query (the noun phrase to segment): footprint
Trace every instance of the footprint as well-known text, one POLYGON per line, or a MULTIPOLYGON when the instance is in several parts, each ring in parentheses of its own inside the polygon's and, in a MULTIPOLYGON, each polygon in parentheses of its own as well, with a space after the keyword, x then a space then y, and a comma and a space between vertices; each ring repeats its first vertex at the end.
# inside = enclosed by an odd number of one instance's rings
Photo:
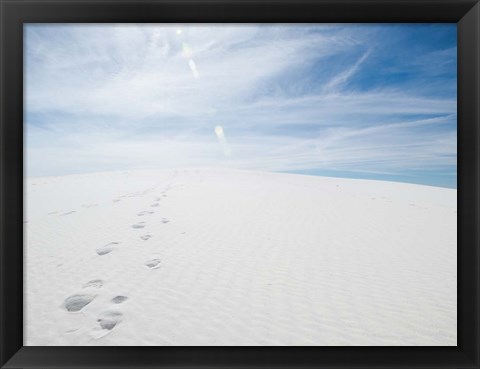
POLYGON ((107 311, 103 313, 102 313, 97 320, 97 321, 102 329, 111 331, 115 326, 121 322, 123 316, 124 315, 119 312, 113 311, 107 311))
POLYGON ((162 218, 161 222, 164 223, 164 224, 169 222, 169 220, 165 218, 162 218))
POLYGON ((155 269, 160 267, 161 260, 159 259, 153 259, 146 262, 145 263, 146 266, 150 269, 155 269))
POLYGON ((113 247, 108 246, 104 246, 100 248, 97 248, 96 251, 99 256, 105 255, 113 251, 113 247))
POLYGON ((146 223, 145 225, 145 222, 139 222, 137 223, 133 225, 132 224, 132 228, 136 229, 140 229, 145 227, 146 223))
POLYGON ((146 241, 147 240, 151 238, 153 236, 149 235, 144 235, 139 237, 141 238, 141 239, 146 241))
POLYGON ((108 244, 97 248, 96 251, 99 256, 105 255, 113 251, 114 249, 114 245, 116 245, 119 243, 117 242, 112 242, 108 244))
POLYGON ((77 312, 81 310, 92 301, 95 297, 96 296, 88 295, 81 295, 77 294, 69 297, 65 300, 64 305, 65 309, 70 312, 77 312))
POLYGON ((152 207, 157 207, 160 205, 157 203, 155 203, 150 206, 152 207))
POLYGON ((118 304, 122 303, 128 299, 128 297, 127 296, 123 296, 119 295, 121 296, 115 296, 111 301, 116 304, 118 304))
POLYGON ((61 214, 62 216, 69 215, 76 212, 77 211, 71 211, 69 212, 68 212, 61 214))
POLYGON ((90 335, 94 338, 98 339, 110 333, 114 327, 118 325, 122 321, 123 315, 122 313, 114 311, 105 311, 98 316, 97 321, 99 323, 99 327, 94 328, 90 335))
POLYGON ((95 279, 97 280, 92 280, 88 282, 83 285, 83 288, 90 288, 88 287, 97 288, 101 288, 103 285, 103 281, 99 279, 95 279))
POLYGON ((137 216, 142 216, 150 214, 154 214, 154 212, 152 211, 143 211, 139 213, 138 212, 137 216))

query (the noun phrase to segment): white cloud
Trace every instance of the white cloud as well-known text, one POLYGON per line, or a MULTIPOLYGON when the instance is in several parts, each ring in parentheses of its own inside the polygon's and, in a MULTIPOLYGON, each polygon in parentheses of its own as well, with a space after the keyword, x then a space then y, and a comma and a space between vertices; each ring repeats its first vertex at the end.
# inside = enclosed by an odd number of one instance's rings
POLYGON ((346 88, 354 76, 359 74, 376 46, 371 30, 352 32, 348 26, 279 26, 101 25, 34 25, 26 27, 26 57, 27 163, 30 176, 142 167, 223 166, 267 170, 293 170, 328 169, 390 173, 398 173, 413 168, 440 168, 456 164, 456 99, 449 97, 438 97, 433 93, 417 94, 390 86, 365 89, 346 88), (228 150, 231 155, 225 155, 225 144, 219 144, 214 132, 216 125, 228 131, 228 150), (335 57, 348 55, 356 50, 346 68, 335 68, 335 57), (319 62, 335 71, 324 75, 312 71, 319 62), (427 127, 439 127, 426 134, 421 130, 427 127))

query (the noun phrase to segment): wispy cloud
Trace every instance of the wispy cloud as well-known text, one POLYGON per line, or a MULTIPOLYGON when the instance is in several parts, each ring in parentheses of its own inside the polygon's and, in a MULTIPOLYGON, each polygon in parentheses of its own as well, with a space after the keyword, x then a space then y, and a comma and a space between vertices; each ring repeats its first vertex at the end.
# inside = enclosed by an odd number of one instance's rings
POLYGON ((350 79, 360 68, 363 62, 368 58, 369 52, 367 51, 352 65, 347 68, 347 69, 336 75, 324 86, 324 90, 328 92, 334 92, 338 90, 346 84, 350 79))
POLYGON ((27 170, 29 175, 46 175, 118 169, 206 166, 224 166, 250 169, 303 172, 321 174, 322 170, 358 173, 388 173, 403 178, 415 176, 415 171, 430 171, 432 184, 443 184, 434 178, 456 169, 456 91, 452 84, 456 77, 454 51, 457 47, 448 42, 440 43, 434 48, 417 36, 433 29, 405 25, 403 31, 386 26, 310 25, 295 26, 245 25, 28 25, 25 32, 26 78, 27 170), (408 48, 416 49, 416 57, 409 61, 400 55, 408 48), (424 72, 428 62, 439 65, 435 73, 424 72), (219 139, 217 127, 221 127, 223 140, 219 139), (390 32, 390 45, 383 37, 390 32), (388 54, 389 63, 381 59, 388 54))

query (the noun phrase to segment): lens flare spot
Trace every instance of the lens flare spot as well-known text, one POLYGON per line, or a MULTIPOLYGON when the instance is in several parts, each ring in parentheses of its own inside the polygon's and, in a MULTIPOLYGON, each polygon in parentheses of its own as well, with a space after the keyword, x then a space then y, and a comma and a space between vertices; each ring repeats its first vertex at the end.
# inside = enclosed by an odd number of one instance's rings
POLYGON ((187 43, 183 42, 182 45, 182 56, 187 59, 191 58, 192 54, 193 56, 193 51, 187 43))
POLYGON ((177 29, 176 32, 177 35, 181 35, 182 33, 182 29, 177 29))
POLYGON ((223 128, 221 126, 217 126, 216 128, 215 126, 215 133, 220 139, 220 137, 224 137, 223 128))
POLYGON ((228 158, 232 155, 232 151, 225 136, 225 134, 222 126, 216 126, 214 130, 215 133, 222 148, 224 155, 228 158))
POLYGON ((195 63, 191 58, 188 62, 190 68, 193 74, 194 78, 198 78, 199 76, 197 68, 195 63))

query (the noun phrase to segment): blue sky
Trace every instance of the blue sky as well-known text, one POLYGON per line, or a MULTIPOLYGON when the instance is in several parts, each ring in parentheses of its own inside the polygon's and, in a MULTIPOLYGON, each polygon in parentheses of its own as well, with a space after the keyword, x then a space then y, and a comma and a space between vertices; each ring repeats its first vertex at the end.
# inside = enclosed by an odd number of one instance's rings
POLYGON ((457 133, 456 96, 456 24, 393 24, 353 25, 341 24, 277 25, 65 25, 30 24, 25 26, 25 91, 26 167, 28 176, 60 175, 115 170, 190 167, 220 167, 397 181, 456 188, 457 133))

